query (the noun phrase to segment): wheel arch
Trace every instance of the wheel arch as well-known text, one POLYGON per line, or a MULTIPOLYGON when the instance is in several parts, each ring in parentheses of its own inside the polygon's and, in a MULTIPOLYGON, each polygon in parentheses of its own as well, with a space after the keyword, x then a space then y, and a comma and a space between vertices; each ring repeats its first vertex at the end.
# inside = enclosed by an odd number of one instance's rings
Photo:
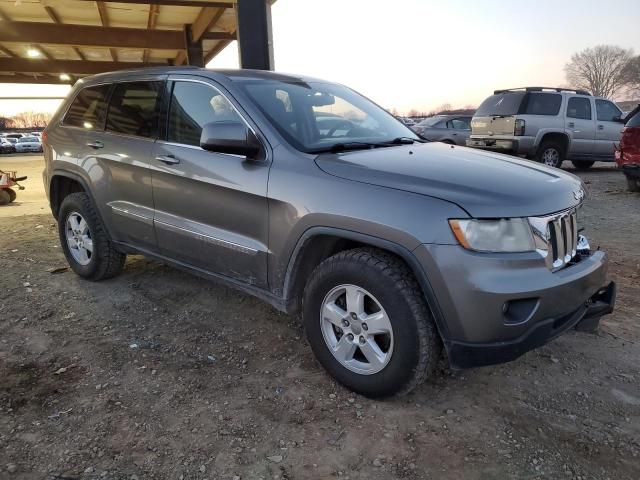
POLYGON ((382 238, 347 230, 331 227, 312 227, 304 232, 298 241, 289 260, 284 280, 283 291, 283 298, 287 312, 295 315, 301 311, 302 296, 307 279, 311 273, 322 261, 341 251, 366 246, 377 248, 391 253, 401 259, 413 273, 421 288, 442 340, 449 338, 447 325, 433 289, 426 273, 417 259, 409 249, 401 245, 382 238))
POLYGON ((549 132, 545 132, 541 137, 538 143, 536 151, 539 151, 542 147, 546 141, 554 141, 559 142, 563 149, 563 158, 566 158, 570 148, 570 139, 568 134, 564 132, 554 131, 549 132))
POLYGON ((53 216, 57 219, 60 207, 65 197, 72 193, 81 192, 87 193, 91 198, 91 194, 85 181, 78 175, 68 172, 55 171, 51 177, 49 184, 49 197, 50 205, 53 216))

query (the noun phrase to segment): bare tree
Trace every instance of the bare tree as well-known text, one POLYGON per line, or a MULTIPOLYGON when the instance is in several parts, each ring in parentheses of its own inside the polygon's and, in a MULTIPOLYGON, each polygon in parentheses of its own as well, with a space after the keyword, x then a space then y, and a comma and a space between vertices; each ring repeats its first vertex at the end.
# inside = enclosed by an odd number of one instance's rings
POLYGON ((623 75, 628 91, 629 96, 637 99, 640 95, 640 56, 636 56, 629 61, 626 65, 623 70, 623 75))
POLYGON ((595 47, 586 49, 573 55, 565 67, 566 78, 572 87, 589 91, 594 95, 610 98, 618 92, 627 83, 623 72, 624 68, 633 57, 633 51, 616 46, 600 45, 595 47))
POLYGON ((42 128, 46 127, 52 115, 50 113, 38 112, 22 112, 8 118, 8 122, 5 128, 42 128))

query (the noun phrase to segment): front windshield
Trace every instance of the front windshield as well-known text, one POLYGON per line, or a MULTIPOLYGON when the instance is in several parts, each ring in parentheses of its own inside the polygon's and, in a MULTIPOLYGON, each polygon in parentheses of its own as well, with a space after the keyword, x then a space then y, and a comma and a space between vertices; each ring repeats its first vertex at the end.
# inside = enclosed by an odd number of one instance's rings
POLYGON ((353 143, 379 143, 390 142, 398 138, 406 138, 420 141, 415 133, 383 109, 350 89, 340 85, 327 83, 267 81, 242 82, 241 86, 285 138, 297 149, 307 152, 317 152, 330 150, 338 144, 353 143))
POLYGON ((445 118, 441 116, 435 116, 426 119, 422 121, 418 124, 418 126, 431 127, 435 126, 437 124, 445 118))

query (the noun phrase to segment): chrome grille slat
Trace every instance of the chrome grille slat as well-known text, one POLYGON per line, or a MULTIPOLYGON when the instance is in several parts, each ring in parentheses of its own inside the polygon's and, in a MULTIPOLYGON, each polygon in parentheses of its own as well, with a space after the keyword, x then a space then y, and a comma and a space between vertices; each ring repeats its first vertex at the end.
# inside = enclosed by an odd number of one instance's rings
POLYGON ((558 270, 570 262, 577 252, 578 237, 577 214, 576 209, 545 217, 535 217, 528 219, 534 233, 537 251, 543 256, 548 267, 552 270, 558 270))

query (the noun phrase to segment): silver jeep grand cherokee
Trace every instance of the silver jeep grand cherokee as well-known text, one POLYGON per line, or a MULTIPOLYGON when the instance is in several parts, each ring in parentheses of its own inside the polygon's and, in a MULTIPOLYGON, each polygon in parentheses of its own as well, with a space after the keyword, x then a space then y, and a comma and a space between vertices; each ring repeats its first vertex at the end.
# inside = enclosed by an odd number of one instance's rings
POLYGON ((142 254, 254 294, 285 313, 301 314, 312 350, 329 373, 345 386, 370 397, 410 391, 431 373, 443 349, 453 369, 510 361, 575 327, 594 329, 601 315, 612 312, 615 286, 606 282, 606 257, 603 251, 591 251, 579 232, 578 211, 585 192, 577 177, 528 161, 440 143, 425 143, 386 111, 347 87, 319 80, 260 71, 216 71, 177 67, 101 74, 78 82, 44 134, 46 165, 44 180, 65 254, 74 272, 89 280, 103 280, 121 273, 127 254, 142 254))

